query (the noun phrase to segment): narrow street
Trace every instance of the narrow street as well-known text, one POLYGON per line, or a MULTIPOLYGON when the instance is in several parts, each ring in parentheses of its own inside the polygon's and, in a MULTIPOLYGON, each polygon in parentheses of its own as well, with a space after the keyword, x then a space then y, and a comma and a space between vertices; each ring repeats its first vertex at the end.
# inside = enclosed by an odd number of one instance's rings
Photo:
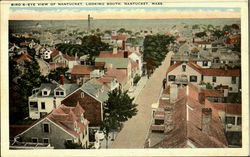
POLYGON ((167 70, 170 64, 171 55, 174 54, 170 51, 160 67, 156 69, 147 82, 145 86, 140 93, 135 101, 136 104, 138 104, 138 108, 137 106, 138 111, 137 115, 125 122, 124 125, 123 129, 118 134, 116 138, 111 147, 112 148, 143 148, 144 146, 145 141, 147 137, 149 129, 151 122, 151 104, 157 102, 159 98, 161 90, 162 90, 162 81, 164 78, 167 70))

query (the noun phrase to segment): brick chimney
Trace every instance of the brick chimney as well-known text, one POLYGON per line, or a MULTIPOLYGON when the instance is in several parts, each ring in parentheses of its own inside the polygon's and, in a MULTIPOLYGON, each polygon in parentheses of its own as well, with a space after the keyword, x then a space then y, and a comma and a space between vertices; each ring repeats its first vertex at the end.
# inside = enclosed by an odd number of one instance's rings
POLYGON ((123 40, 122 43, 122 50, 125 50, 126 46, 125 40, 123 40))
POLYGON ((210 108, 202 108, 201 126, 202 132, 209 134, 210 134, 211 130, 210 132, 210 127, 212 120, 212 109, 210 108))
POLYGON ((56 109, 56 97, 54 97, 53 104, 54 109, 56 109))
POLYGON ((60 81, 61 85, 64 85, 64 75, 60 75, 60 81))
POLYGON ((170 87, 170 103, 175 103, 176 102, 178 93, 178 89, 177 84, 171 84, 170 87))
POLYGON ((204 104, 205 102, 205 93, 204 92, 200 92, 198 95, 198 100, 200 104, 204 104))
POLYGON ((124 51, 124 58, 128 58, 128 51, 124 51))

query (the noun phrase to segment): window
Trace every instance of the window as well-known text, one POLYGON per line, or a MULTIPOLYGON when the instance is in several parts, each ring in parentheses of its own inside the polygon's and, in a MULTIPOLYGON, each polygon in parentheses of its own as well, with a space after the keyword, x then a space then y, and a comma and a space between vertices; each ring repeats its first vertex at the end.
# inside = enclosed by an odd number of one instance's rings
POLYGON ((235 117, 226 117, 226 124, 230 124, 234 125, 235 123, 235 117))
POLYGON ((63 97, 64 93, 63 90, 62 92, 61 90, 60 95, 62 95, 63 97))
POLYGON ((45 102, 41 102, 41 109, 45 109, 45 102))
POLYGON ((84 92, 81 92, 81 98, 84 98, 84 92))
POLYGON ((43 143, 49 143, 49 139, 47 138, 43 138, 43 143))
POLYGON ((47 91, 43 91, 43 95, 48 95, 48 92, 47 91))
POLYGON ((208 66, 208 61, 203 61, 203 66, 208 66))
POLYGON ((185 72, 186 70, 186 65, 182 65, 182 71, 185 72))
POLYGON ((236 84, 236 76, 232 76, 232 84, 236 84))
POLYGON ((56 91, 56 92, 57 97, 60 93, 59 91, 56 91))
POLYGON ((177 76, 173 75, 169 75, 168 79, 170 80, 168 81, 175 81, 175 77, 177 76))
POLYGON ((73 143, 73 140, 71 139, 66 139, 66 143, 73 143))
POLYGON ((31 141, 32 139, 32 143, 38 143, 38 138, 32 138, 31 141))
POLYGON ((242 118, 241 117, 237 117, 237 125, 241 125, 242 123, 242 118))
POLYGON ((190 82, 197 82, 197 76, 191 75, 190 78, 190 82))
POLYGON ((214 75, 212 78, 212 82, 216 82, 216 77, 214 75))
POLYGON ((155 125, 163 125, 164 124, 164 120, 159 120, 155 119, 155 125))
POLYGON ((44 125, 43 123, 43 132, 48 133, 49 133, 49 124, 45 123, 44 125))
POLYGON ((30 102, 30 110, 33 111, 38 111, 38 103, 36 102, 30 102))
POLYGON ((202 74, 201 76, 201 81, 205 80, 204 79, 204 76, 202 74))

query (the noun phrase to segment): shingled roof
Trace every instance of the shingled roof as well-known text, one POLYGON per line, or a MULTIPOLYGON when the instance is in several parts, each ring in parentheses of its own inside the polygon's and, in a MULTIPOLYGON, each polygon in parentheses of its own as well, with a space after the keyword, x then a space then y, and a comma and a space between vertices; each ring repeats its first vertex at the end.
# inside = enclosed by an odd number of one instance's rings
MULTIPOLYGON (((191 96, 185 92, 188 87, 178 89, 178 100, 173 104, 168 104, 173 107, 172 122, 173 129, 166 133, 163 139, 151 147, 156 148, 180 148, 189 147, 188 142, 191 142, 195 147, 202 148, 212 148, 227 147, 228 144, 224 132, 223 127, 220 121, 219 116, 216 109, 212 106, 210 104, 202 105, 195 99, 191 96), (202 108, 211 108, 212 112, 211 122, 209 126, 211 131, 208 133, 202 131, 202 108)), ((165 125, 169 125, 166 122, 165 125)))

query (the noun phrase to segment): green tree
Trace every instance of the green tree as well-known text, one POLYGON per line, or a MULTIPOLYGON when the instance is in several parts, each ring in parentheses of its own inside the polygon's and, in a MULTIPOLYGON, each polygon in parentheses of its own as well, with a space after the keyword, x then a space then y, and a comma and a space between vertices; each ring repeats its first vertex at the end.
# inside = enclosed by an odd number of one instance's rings
POLYGON ((195 34, 195 36, 201 38, 208 35, 206 33, 204 30, 203 32, 199 32, 195 34))
POLYGON ((105 30, 105 32, 103 33, 111 35, 112 31, 110 30, 105 30))
POLYGON ((66 68, 62 67, 60 67, 50 72, 48 76, 48 79, 51 80, 59 81, 60 79, 60 75, 64 75, 65 77, 65 75, 68 70, 67 66, 66 68))
POLYGON ((125 28, 120 28, 117 32, 119 33, 123 33, 127 31, 126 30, 125 28))
POLYGON ((123 91, 119 88, 120 89, 114 89, 114 90, 109 92, 108 94, 109 98, 108 99, 105 103, 104 108, 104 119, 101 127, 105 135, 106 140, 108 143, 108 136, 111 131, 111 130, 116 129, 120 124, 121 123, 126 121, 136 115, 138 110, 137 109, 137 104, 134 104, 133 102, 134 98, 130 98, 128 94, 126 93, 129 91, 121 92, 123 91))
POLYGON ((216 29, 218 30, 214 30, 212 33, 212 35, 217 37, 218 38, 222 37, 224 34, 224 32, 220 30, 216 29))
POLYGON ((168 46, 169 44, 174 42, 175 40, 176 39, 172 36, 164 35, 156 34, 158 35, 150 35, 146 36, 143 43, 144 47, 143 58, 147 63, 147 67, 148 71, 151 71, 158 67, 165 58, 169 50, 168 51, 168 46))

